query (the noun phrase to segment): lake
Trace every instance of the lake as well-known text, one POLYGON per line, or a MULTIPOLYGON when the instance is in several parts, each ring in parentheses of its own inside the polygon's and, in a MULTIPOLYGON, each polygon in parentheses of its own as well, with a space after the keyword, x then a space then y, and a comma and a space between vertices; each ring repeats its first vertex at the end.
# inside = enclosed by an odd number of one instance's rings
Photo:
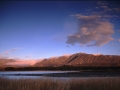
POLYGON ((65 73, 76 72, 78 71, 1 71, 0 73, 0 77, 5 77, 13 79, 26 78, 41 78, 46 77, 43 75, 52 74, 58 73, 56 74, 65 73))
POLYGON ((41 78, 48 77, 46 78, 53 77, 51 78, 67 79, 72 77, 73 78, 77 78, 75 77, 80 78, 84 78, 99 77, 120 77, 120 72, 87 72, 73 71, 1 71, 0 73, 0 77, 6 77, 12 79, 27 78, 41 78))

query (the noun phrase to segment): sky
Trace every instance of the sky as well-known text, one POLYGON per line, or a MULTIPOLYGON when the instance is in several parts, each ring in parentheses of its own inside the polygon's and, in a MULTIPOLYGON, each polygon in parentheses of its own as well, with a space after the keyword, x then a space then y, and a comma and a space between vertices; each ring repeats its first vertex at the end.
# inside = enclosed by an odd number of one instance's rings
POLYGON ((116 55, 120 55, 120 7, 119 2, 111 1, 56 1, 0 1, 0 58, 11 58, 15 59, 32 60, 52 57, 73 54, 83 52, 81 53, 95 54, 116 55))

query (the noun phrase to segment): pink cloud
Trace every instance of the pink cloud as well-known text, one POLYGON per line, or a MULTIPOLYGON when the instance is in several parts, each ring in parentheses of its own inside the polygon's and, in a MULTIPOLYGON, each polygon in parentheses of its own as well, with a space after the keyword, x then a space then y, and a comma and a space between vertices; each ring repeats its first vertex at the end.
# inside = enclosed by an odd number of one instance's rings
POLYGON ((104 54, 97 53, 99 54, 92 54, 95 56, 99 56, 104 54))
POLYGON ((73 54, 65 54, 62 56, 69 57, 73 54))
POLYGON ((39 61, 40 60, 16 60, 16 62, 7 63, 7 65, 13 65, 18 66, 29 65, 33 65, 39 61))
POLYGON ((117 40, 120 42, 120 39, 117 40))
POLYGON ((111 36, 114 32, 113 27, 114 27, 112 23, 108 22, 109 21, 102 20, 102 15, 89 15, 75 14, 77 15, 72 15, 74 16, 78 19, 79 23, 78 24, 79 29, 74 34, 68 35, 66 43, 74 45, 75 43, 79 43, 80 45, 95 46, 101 46, 108 43, 112 40, 114 40, 111 36))

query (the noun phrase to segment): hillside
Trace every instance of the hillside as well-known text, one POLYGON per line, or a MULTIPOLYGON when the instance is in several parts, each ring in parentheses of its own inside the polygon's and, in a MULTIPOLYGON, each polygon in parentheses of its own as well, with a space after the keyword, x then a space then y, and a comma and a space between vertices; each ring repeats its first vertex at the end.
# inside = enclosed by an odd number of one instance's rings
POLYGON ((66 65, 71 65, 75 66, 78 65, 76 66, 80 65, 84 65, 87 66, 85 65, 90 66, 120 66, 120 56, 106 55, 97 55, 89 54, 85 54, 77 53, 79 54, 74 54, 68 58, 69 59, 65 62, 63 63, 66 65))
POLYGON ((33 60, 22 60, 6 59, 0 59, 0 67, 17 66, 25 66, 40 67, 47 67, 51 66, 56 67, 68 65, 66 66, 120 66, 120 56, 110 55, 100 55, 96 54, 98 55, 90 54, 81 53, 77 53, 75 54, 71 54, 73 55, 66 56, 52 57, 47 59, 33 60))
POLYGON ((110 55, 97 55, 89 54, 81 53, 78 53, 74 54, 68 57, 63 56, 54 58, 45 59, 35 64, 35 66, 40 66, 38 67, 45 66, 60 66, 64 65, 73 66, 120 66, 120 56, 110 55))
POLYGON ((70 57, 68 56, 61 56, 59 57, 55 57, 47 59, 43 59, 43 60, 35 64, 34 66, 62 66, 65 61, 70 57))
POLYGON ((8 66, 7 63, 15 62, 17 60, 9 59, 0 59, 0 67, 3 67, 8 66))

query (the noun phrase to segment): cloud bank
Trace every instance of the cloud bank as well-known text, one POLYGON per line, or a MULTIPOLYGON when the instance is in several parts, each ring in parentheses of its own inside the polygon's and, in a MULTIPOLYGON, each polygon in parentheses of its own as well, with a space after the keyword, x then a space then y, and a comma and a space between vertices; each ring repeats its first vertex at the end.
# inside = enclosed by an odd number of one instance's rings
POLYGON ((110 8, 108 3, 106 2, 99 2, 96 4, 100 5, 94 8, 97 9, 102 10, 98 12, 96 11, 97 12, 92 12, 88 15, 87 13, 87 15, 81 14, 77 14, 71 15, 71 16, 76 18, 78 22, 78 24, 77 22, 78 28, 75 33, 71 34, 67 36, 67 40, 66 43, 69 44, 73 45, 77 43, 81 46, 102 46, 108 43, 113 40, 115 39, 111 36, 114 34, 114 25, 109 21, 113 18, 118 18, 120 17, 114 14, 108 14, 108 13, 113 11, 115 12, 119 11, 119 8, 110 8))
POLYGON ((77 32, 68 36, 67 39, 67 43, 70 44, 75 45, 73 44, 78 43, 82 45, 93 46, 101 46, 111 41, 112 40, 114 39, 110 36, 114 33, 113 27, 114 27, 112 23, 108 22, 109 21, 102 20, 102 16, 100 15, 88 15, 90 16, 79 14, 75 14, 77 15, 73 15, 78 19, 78 27, 79 27, 77 32))
POLYGON ((9 65, 13 65, 18 66, 22 66, 27 65, 25 66, 33 65, 40 61, 41 60, 16 60, 16 62, 11 62, 6 64, 9 65))

